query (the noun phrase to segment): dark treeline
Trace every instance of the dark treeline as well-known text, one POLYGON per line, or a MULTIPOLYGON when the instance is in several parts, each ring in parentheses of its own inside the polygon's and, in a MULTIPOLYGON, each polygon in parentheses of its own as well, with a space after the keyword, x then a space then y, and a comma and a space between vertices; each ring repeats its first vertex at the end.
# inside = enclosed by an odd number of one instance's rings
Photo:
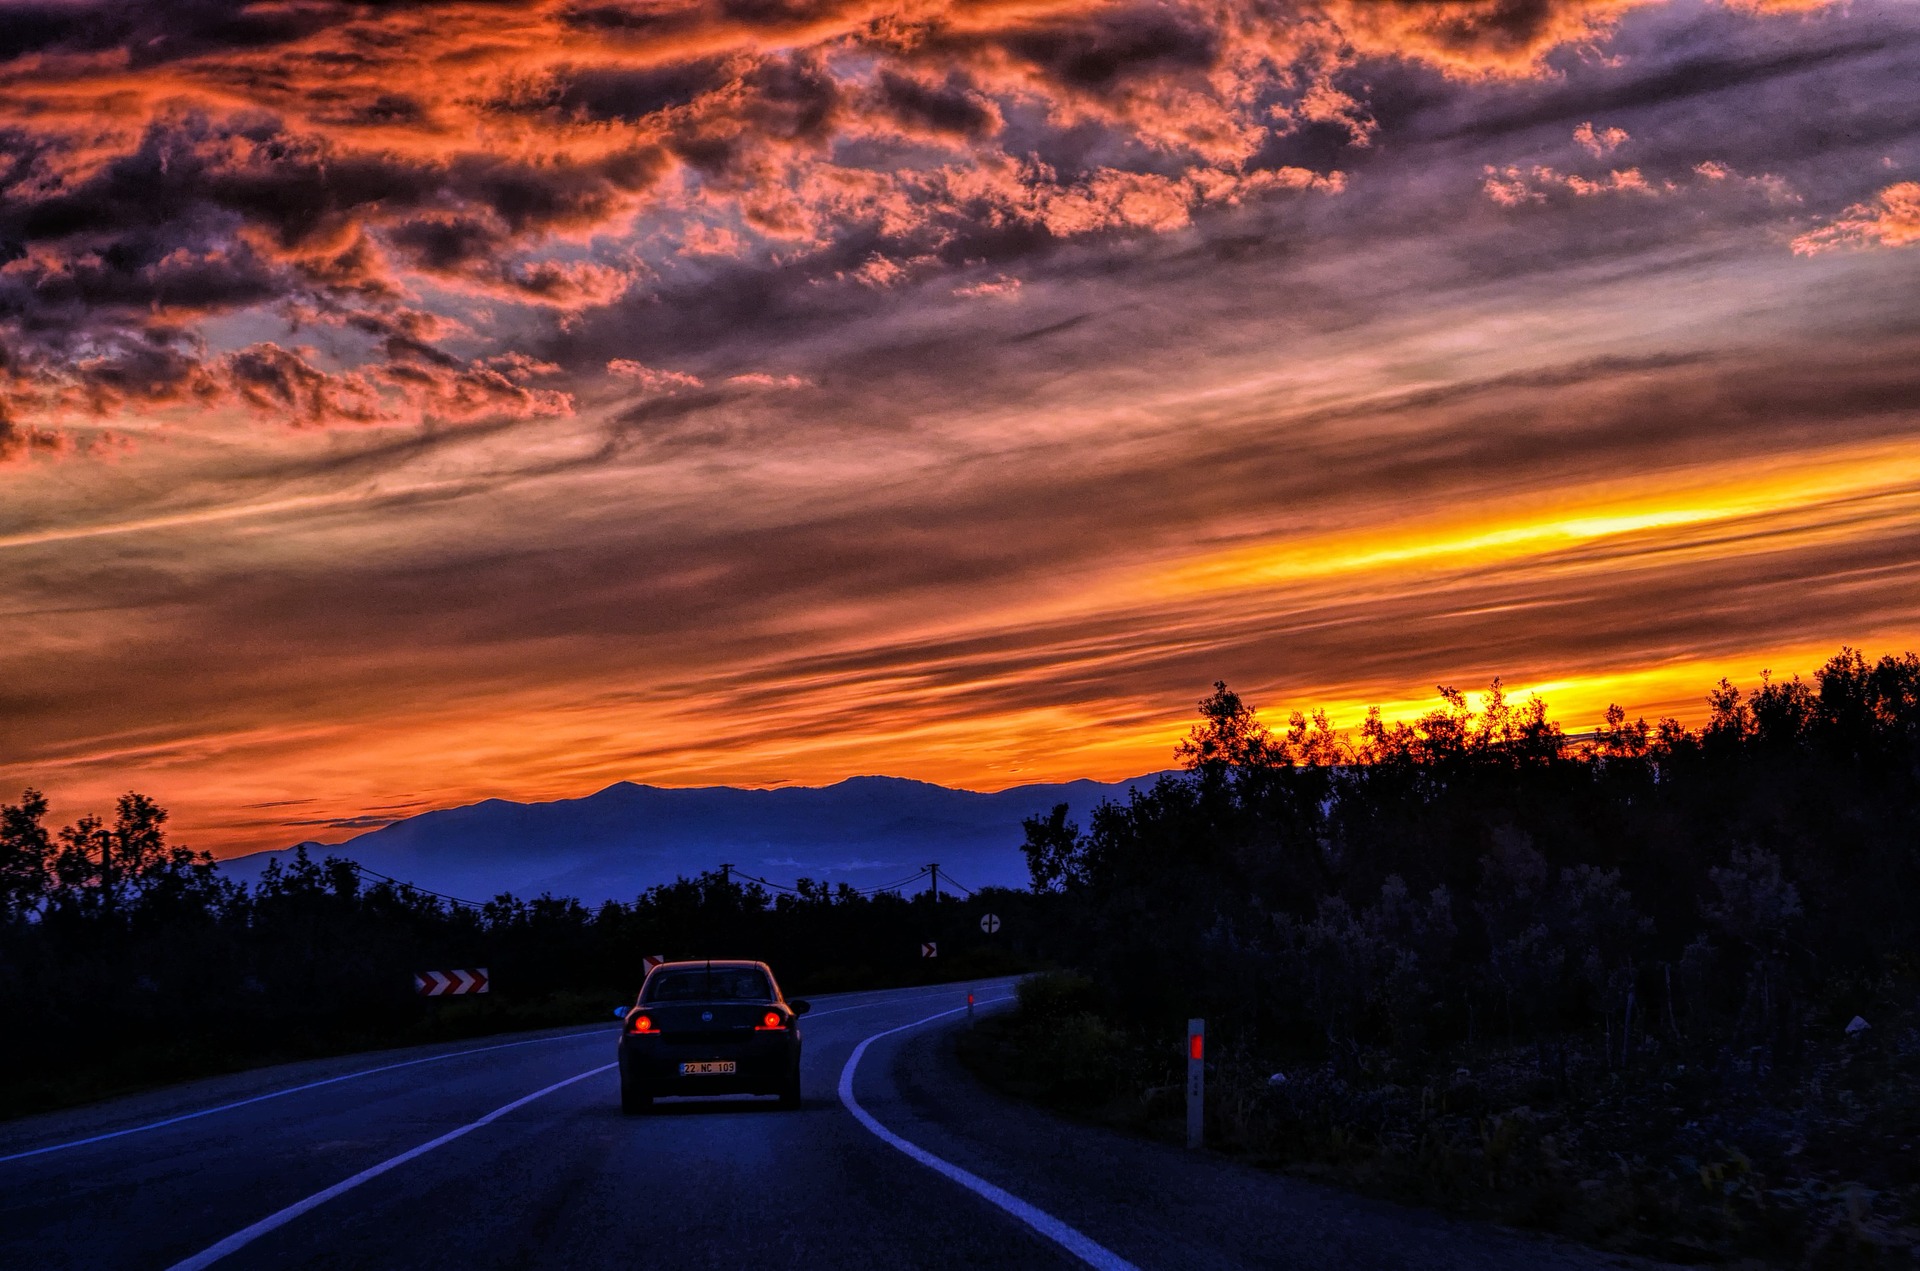
POLYGON ((1356 738, 1333 731, 1324 715, 1294 715, 1284 734, 1271 733, 1224 684, 1200 706, 1203 720, 1180 750, 1189 772, 1095 812, 1084 834, 1064 814, 1027 821, 1026 849, 1036 887, 1064 894, 1081 935, 1078 963, 1141 1017, 1162 1024, 1207 1010, 1267 1035, 1336 1048, 1369 1042, 1413 1048, 1478 1034, 1531 1039, 1575 1031, 1614 1038, 1617 1054, 1632 1056, 1648 1037, 1663 1044, 1734 1035, 1787 1052, 1816 1010, 1850 1011, 1920 965, 1920 656, 1887 657, 1872 665, 1849 649, 1807 681, 1765 681, 1749 694, 1722 680, 1703 728, 1628 720, 1616 707, 1592 739, 1572 744, 1537 699, 1517 708, 1495 686, 1476 711, 1458 691, 1442 689, 1446 707, 1408 725, 1369 717, 1356 738))
POLYGON ((286 867, 274 862, 252 888, 223 877, 210 856, 168 843, 165 811, 138 793, 121 798, 111 823, 90 817, 55 832, 45 825, 46 800, 30 789, 18 804, 0 806, 0 989, 11 1041, 0 1052, 0 1116, 164 1080, 274 1059, 606 1017, 638 991, 644 956, 763 958, 792 993, 878 987, 1000 972, 1025 966, 1047 897, 996 889, 965 901, 886 891, 868 894, 806 880, 777 891, 710 873, 653 887, 632 901, 589 908, 572 898, 499 896, 486 904, 457 903, 402 884, 368 879, 352 861, 296 854, 286 867), (415 972, 486 966, 493 989, 485 998, 422 1000, 413 992, 415 972), (990 908, 1005 925, 992 939, 981 934, 977 919, 990 908), (919 956, 926 940, 940 944, 936 960, 919 956))
POLYGON ((1209 1119, 1218 1141, 1320 1175, 1669 1256, 1744 1253, 1788 1261, 1808 1249, 1856 1266, 1919 1215, 1920 1061, 1920 656, 1868 660, 1845 649, 1811 678, 1714 688, 1703 727, 1629 720, 1615 707, 1598 731, 1571 741, 1537 700, 1516 706, 1495 685, 1477 707, 1445 688, 1443 708, 1409 724, 1370 715, 1355 736, 1300 713, 1276 733, 1222 683, 1180 753, 1187 771, 1094 812, 1083 832, 1061 809, 1025 824, 1033 883, 1066 903, 1059 920, 1084 980, 1035 981, 1024 1016, 979 1066, 1044 1097, 1177 1125, 1177 1045, 1185 1018, 1203 1015, 1215 1040, 1209 1119), (1033 1072, 1075 1073, 1074 1086, 1036 1082, 1033 1072))

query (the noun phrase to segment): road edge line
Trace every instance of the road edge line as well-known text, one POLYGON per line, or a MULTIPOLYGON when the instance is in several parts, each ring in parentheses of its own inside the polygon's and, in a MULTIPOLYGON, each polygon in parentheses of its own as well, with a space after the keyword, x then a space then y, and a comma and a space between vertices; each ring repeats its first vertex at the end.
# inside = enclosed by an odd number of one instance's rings
POLYGON ((475 1120, 405 1152, 385 1160, 250 1225, 196 1254, 173 1265, 168 1271, 198 1271, 300 1216, 378 1176, 451 1142, 553 1092, 617 1067, 617 1063, 604 1065, 562 1080, 511 1102, 475 1120))
MULTIPOLYGON (((997 1186, 937 1156, 889 1130, 859 1104, 852 1089, 858 1065, 872 1042, 968 1010, 962 1006, 868 1036, 857 1044, 842 1070, 838 1086, 839 1100, 864 1127, 890 1146, 986 1200, 1098 1271, 1139 1271, 1134 1265, 1055 1217, 997 1186)), ((993 1002, 1007 1001, 1012 998, 997 998, 993 1002)))

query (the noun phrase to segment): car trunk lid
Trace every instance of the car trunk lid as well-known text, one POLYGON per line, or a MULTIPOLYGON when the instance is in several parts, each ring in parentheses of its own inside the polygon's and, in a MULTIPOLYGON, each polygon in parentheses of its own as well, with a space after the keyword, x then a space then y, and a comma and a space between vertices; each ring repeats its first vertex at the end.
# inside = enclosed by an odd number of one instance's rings
POLYGON ((688 1041, 732 1039, 750 1035, 767 1011, 774 1009, 770 1003, 717 1002, 713 1003, 676 1003, 642 1005, 642 1010, 653 1019, 655 1031, 668 1039, 688 1041))

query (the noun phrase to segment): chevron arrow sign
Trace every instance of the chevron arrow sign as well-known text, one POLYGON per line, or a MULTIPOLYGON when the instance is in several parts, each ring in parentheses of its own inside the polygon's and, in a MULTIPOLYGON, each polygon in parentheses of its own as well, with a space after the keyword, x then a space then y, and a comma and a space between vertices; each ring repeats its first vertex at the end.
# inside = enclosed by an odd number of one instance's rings
POLYGON ((485 993, 490 992, 487 968, 446 971, 431 971, 416 973, 414 979, 418 995, 432 997, 485 993))

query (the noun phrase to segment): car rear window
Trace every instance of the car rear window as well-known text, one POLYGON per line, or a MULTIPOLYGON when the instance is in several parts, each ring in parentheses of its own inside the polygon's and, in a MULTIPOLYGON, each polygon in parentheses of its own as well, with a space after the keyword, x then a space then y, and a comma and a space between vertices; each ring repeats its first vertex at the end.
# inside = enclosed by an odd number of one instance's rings
POLYGON ((693 1001, 772 1001, 773 993, 768 977, 757 968, 715 967, 655 971, 646 982, 642 1000, 649 1002, 693 1001))

